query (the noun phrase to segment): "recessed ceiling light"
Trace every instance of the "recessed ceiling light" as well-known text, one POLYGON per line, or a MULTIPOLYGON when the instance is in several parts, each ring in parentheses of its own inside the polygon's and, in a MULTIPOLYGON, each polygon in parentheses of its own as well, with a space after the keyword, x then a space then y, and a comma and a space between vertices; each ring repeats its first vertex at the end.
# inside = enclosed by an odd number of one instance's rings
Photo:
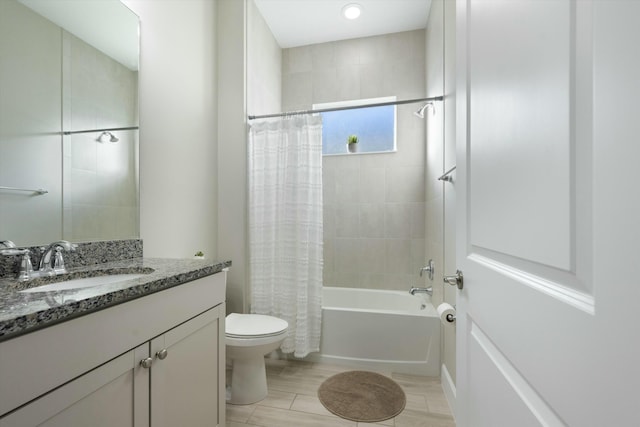
POLYGON ((344 17, 350 20, 354 20, 358 18, 361 14, 362 10, 362 7, 358 4, 353 3, 351 4, 347 4, 347 5, 343 7, 342 12, 344 17))

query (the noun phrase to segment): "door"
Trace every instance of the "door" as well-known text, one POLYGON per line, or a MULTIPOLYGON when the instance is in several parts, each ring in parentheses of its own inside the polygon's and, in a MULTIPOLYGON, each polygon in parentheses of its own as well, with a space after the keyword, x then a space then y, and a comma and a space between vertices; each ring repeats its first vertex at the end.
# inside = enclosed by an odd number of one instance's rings
POLYGON ((187 426, 194 427, 225 426, 223 399, 225 386, 224 329, 225 304, 221 304, 151 340, 151 353, 154 357, 151 373, 151 427, 163 427, 187 426))
POLYGON ((464 288, 458 293, 457 342, 457 422, 460 427, 541 426, 639 426, 640 343, 636 321, 640 292, 634 269, 640 254, 640 189, 639 145, 640 125, 640 1, 533 0, 457 0, 457 265, 464 273, 464 288))
POLYGON ((26 426, 59 427, 83 426, 102 427, 149 427, 149 371, 139 366, 139 361, 148 356, 148 344, 145 344, 118 357, 50 392, 0 419, 0 427, 19 427, 26 426))

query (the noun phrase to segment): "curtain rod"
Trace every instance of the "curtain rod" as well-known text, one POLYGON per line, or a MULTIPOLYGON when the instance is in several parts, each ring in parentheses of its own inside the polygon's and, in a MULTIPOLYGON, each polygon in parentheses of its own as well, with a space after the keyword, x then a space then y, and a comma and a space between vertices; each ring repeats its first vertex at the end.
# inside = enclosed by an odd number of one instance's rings
POLYGON ((307 110, 261 115, 249 115, 248 120, 267 118, 282 117, 288 115, 296 115, 320 113, 353 109, 363 108, 384 106, 414 103, 428 101, 442 101, 444 96, 437 96, 435 97, 423 98, 398 101, 394 101, 371 104, 356 105, 313 110, 307 110))
POLYGON ((133 130, 137 130, 139 129, 138 125, 133 127, 128 127, 112 128, 96 129, 90 130, 68 131, 63 131, 62 134, 64 135, 68 135, 84 133, 92 133, 99 132, 116 131, 133 130))

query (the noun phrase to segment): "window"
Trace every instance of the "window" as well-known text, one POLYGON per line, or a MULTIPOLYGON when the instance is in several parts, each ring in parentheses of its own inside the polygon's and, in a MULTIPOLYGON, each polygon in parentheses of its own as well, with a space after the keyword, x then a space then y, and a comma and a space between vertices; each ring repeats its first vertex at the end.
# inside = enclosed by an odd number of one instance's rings
MULTIPOLYGON (((360 153, 396 152, 396 105, 388 106, 366 107, 321 113, 323 118, 323 155, 330 155, 360 153), (359 141, 350 153, 348 145, 348 140, 351 135, 355 135, 359 141)), ((313 104, 313 109, 322 109, 351 106, 383 103, 396 101, 395 97, 369 99, 318 104, 313 104)))

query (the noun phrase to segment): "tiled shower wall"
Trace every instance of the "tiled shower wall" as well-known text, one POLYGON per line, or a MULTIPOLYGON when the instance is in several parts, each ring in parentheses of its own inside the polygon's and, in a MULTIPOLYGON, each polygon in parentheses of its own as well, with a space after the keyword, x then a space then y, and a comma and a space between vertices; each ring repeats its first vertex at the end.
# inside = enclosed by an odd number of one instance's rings
MULTIPOLYGON (((103 144, 96 141, 101 132, 70 135, 63 138, 63 237, 72 241, 88 241, 137 238, 138 234, 138 131, 114 131, 120 142, 103 144)), ((67 31, 62 31, 63 99, 63 129, 68 130, 85 130, 106 128, 134 127, 138 122, 137 86, 138 72, 129 69, 67 31)))
MULTIPOLYGON (((405 290, 421 282, 417 272, 425 263, 425 123, 412 114, 422 104, 398 105, 397 112, 397 152, 380 154, 354 154, 323 157, 324 213, 324 286, 331 286, 405 290)), ((285 111, 311 108, 314 103, 396 96, 398 100, 425 97, 425 30, 400 33, 284 49, 282 55, 282 103, 285 111)))

